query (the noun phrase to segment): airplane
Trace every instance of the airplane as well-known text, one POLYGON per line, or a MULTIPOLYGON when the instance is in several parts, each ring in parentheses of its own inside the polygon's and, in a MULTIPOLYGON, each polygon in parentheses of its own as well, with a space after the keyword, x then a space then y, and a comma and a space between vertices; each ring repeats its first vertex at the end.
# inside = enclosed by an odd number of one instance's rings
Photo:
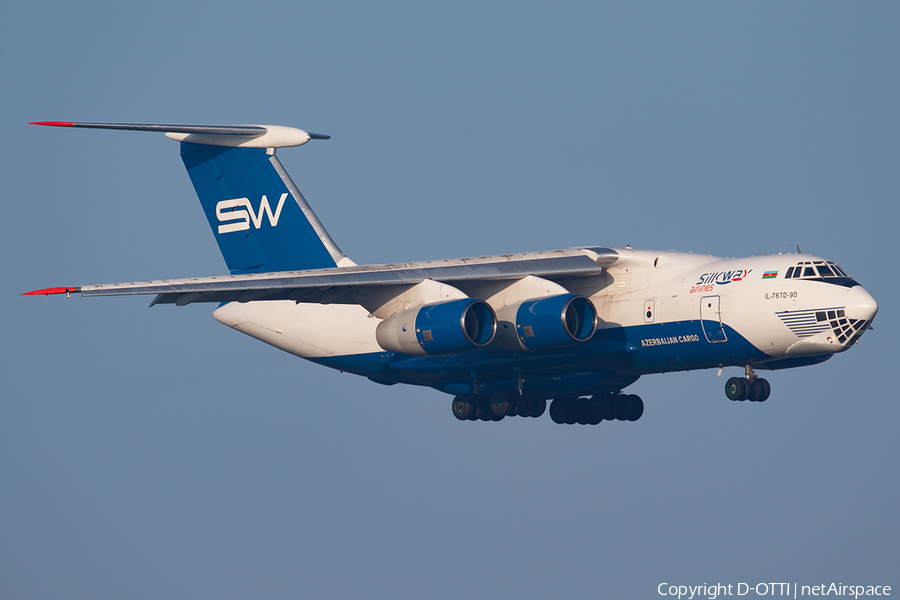
POLYGON ((194 278, 46 288, 25 295, 80 294, 84 297, 147 294, 156 295, 149 305, 215 303, 214 318, 227 326, 296 356, 388 386, 400 383, 428 387, 452 395, 451 411, 458 420, 500 421, 508 416, 539 417, 548 409, 554 423, 595 425, 604 420, 637 421, 645 411, 642 398, 622 391, 646 374, 730 367, 744 368, 744 377, 729 377, 724 389, 729 400, 763 402, 770 396, 770 383, 755 372, 817 365, 857 344, 879 309, 876 300, 837 263, 817 256, 790 253, 732 259, 688 253, 594 246, 548 251, 434 261, 358 266, 338 248, 276 156, 276 149, 331 138, 292 127, 261 125, 190 125, 76 122, 35 122, 47 126, 159 132, 180 143, 182 158, 230 274, 194 278))

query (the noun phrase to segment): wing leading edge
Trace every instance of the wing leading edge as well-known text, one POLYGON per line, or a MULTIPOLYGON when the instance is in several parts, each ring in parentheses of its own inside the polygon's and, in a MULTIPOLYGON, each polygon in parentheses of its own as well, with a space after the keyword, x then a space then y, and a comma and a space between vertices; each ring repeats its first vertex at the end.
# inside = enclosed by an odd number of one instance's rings
POLYGON ((514 280, 532 276, 551 280, 599 275, 621 257, 614 249, 592 248, 477 258, 300 271, 220 276, 50 288, 28 292, 24 295, 42 295, 79 293, 83 296, 157 295, 151 304, 175 304, 181 306, 196 302, 220 302, 260 300, 293 300, 299 302, 328 303, 360 303, 356 293, 364 295, 373 287, 383 288, 394 286, 406 288, 428 280, 457 285, 465 282, 514 280))

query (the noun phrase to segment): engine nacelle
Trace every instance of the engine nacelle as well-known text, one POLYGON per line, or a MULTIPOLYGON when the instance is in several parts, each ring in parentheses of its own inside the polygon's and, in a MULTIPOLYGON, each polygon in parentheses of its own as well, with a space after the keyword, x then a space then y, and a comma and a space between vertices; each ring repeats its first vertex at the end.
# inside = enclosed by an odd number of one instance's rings
POLYGON ((469 298, 464 298, 419 307, 401 312, 382 321, 376 328, 376 340, 384 350, 414 355, 430 355, 454 353, 487 346, 493 339, 497 328, 497 319, 492 308, 486 302, 469 298))
POLYGON ((572 294, 560 295, 528 300, 499 309, 496 314, 499 322, 496 346, 519 350, 534 351, 577 344, 589 340, 596 330, 597 312, 591 301, 583 296, 572 294))

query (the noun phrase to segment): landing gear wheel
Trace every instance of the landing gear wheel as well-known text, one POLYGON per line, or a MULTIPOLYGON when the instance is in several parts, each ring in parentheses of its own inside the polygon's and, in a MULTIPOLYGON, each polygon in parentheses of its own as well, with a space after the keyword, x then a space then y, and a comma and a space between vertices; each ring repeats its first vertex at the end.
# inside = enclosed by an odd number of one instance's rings
POLYGON ((515 415, 523 418, 531 416, 535 404, 534 402, 535 398, 533 394, 525 392, 527 393, 516 394, 514 393, 516 404, 515 411, 515 415))
POLYGON ((587 400, 587 422, 591 425, 598 425, 603 419, 604 412, 603 409, 603 397, 599 395, 596 395, 587 400))
POLYGON ((575 414, 575 423, 582 425, 592 424, 589 414, 589 400, 586 398, 578 398, 574 400, 575 414))
POLYGON ((609 421, 616 420, 619 410, 618 396, 612 395, 604 395, 601 399, 601 413, 603 419, 609 421))
POLYGON ((636 421, 640 419, 644 410, 643 400, 638 395, 628 395, 623 397, 624 405, 625 420, 632 421, 636 421))
POLYGON ((752 383, 751 387, 749 400, 756 402, 764 402, 769 396, 771 389, 770 385, 766 379, 758 378, 752 383))
POLYGON ((470 396, 466 394, 460 394, 453 399, 451 407, 454 415, 458 420, 469 420, 474 415, 476 408, 470 396))
POLYGON ((619 421, 626 421, 627 419, 630 403, 630 394, 621 394, 614 396, 614 404, 612 412, 613 419, 619 421))
POLYGON ((487 420, 483 418, 486 412, 488 413, 490 412, 487 408, 487 404, 483 397, 477 396, 472 396, 472 402, 475 409, 469 419, 470 421, 487 420))
POLYGON ((576 419, 575 399, 571 398, 558 398, 553 400, 550 407, 550 415, 552 420, 558 424, 574 424, 576 419))
POLYGON ((549 413, 552 421, 558 424, 562 424, 563 422, 560 417, 560 407, 559 400, 554 399, 550 405, 549 409, 549 413))
POLYGON ((565 424, 571 425, 579 423, 579 421, 583 420, 584 414, 582 399, 575 397, 566 399, 567 412, 565 424))
POLYGON ((477 419, 481 421, 488 422, 496 420, 495 416, 491 409, 489 401, 479 397, 479 402, 477 406, 477 419))
POLYGON ((537 418, 542 416, 546 410, 547 406, 547 400, 543 398, 534 397, 531 401, 529 407, 529 416, 533 418, 537 418))
POLYGON ((742 401, 748 398, 749 384, 749 380, 744 378, 732 377, 726 382, 725 389, 726 396, 731 400, 736 401, 742 401))
POLYGON ((502 418, 506 416, 516 409, 512 399, 511 393, 506 391, 498 391, 491 396, 490 405, 490 411, 496 416, 502 418))

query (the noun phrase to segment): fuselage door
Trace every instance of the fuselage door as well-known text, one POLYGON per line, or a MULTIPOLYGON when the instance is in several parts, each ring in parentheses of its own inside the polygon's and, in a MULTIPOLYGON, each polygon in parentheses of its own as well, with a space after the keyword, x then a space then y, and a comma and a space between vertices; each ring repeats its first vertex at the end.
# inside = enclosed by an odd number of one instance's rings
POLYGON ((717 343, 727 341, 721 318, 720 305, 720 296, 708 296, 701 299, 700 316, 703 327, 704 335, 709 343, 717 343))

